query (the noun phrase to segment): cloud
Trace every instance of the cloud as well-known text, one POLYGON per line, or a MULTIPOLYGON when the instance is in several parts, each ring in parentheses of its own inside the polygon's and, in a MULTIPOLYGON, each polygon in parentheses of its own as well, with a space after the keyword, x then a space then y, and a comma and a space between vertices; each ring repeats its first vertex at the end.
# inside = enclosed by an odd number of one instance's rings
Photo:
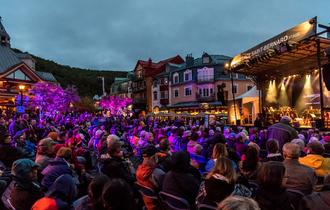
POLYGON ((311 17, 319 15, 325 24, 329 22, 330 16, 324 9, 327 4, 327 0, 319 1, 312 8, 307 0, 278 1, 236 0, 229 1, 209 0, 89 0, 33 0, 29 1, 9 0, 1 0, 0 14, 3 18, 5 27, 12 38, 12 46, 34 54, 63 64, 85 68, 98 69, 108 69, 131 70, 138 59, 146 59, 150 57, 154 60, 163 59, 178 54, 184 56, 188 53, 192 53, 197 58, 204 51, 214 54, 221 54, 233 56, 311 17))

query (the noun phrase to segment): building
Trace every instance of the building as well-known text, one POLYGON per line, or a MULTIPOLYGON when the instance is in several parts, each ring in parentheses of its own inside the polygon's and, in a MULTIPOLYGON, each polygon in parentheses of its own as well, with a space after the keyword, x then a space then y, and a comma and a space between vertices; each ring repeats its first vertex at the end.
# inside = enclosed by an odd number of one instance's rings
POLYGON ((0 19, 0 80, 0 108, 14 107, 22 104, 15 103, 15 97, 20 94, 22 95, 27 92, 32 85, 37 82, 44 81, 56 82, 56 80, 51 73, 36 71, 35 68, 35 61, 32 56, 26 53, 18 53, 11 49, 10 44, 10 36, 6 31, 1 21, 1 16, 0 19))
MULTIPOLYGON (((135 73, 129 79, 131 82, 131 88, 133 101, 133 105, 134 109, 139 110, 145 110, 148 112, 152 112, 153 108, 152 106, 153 98, 152 100, 153 90, 153 83, 155 76, 167 71, 166 70, 166 65, 170 63, 177 64, 181 64, 185 61, 178 55, 164 60, 162 60, 156 63, 150 59, 147 61, 139 60, 136 65, 133 71, 135 73)), ((164 84, 162 87, 162 96, 159 96, 162 98, 162 102, 168 103, 169 99, 168 91, 168 85, 164 84)))
POLYGON ((131 87, 131 81, 129 80, 129 76, 125 78, 116 78, 111 86, 111 87, 110 95, 115 95, 124 98, 124 97, 131 98, 132 96, 131 90, 130 85, 131 87))
MULTIPOLYGON (((210 55, 207 53, 203 53, 201 57, 195 59, 191 54, 187 55, 185 63, 177 64, 168 63, 166 67, 166 71, 156 76, 153 82, 153 90, 152 99, 153 110, 162 110, 180 113, 184 112, 196 114, 202 111, 205 112, 222 114, 227 112, 226 102, 232 100, 232 87, 230 74, 225 71, 224 66, 231 58, 223 55, 210 55), (163 100, 168 96, 169 100, 163 100)), ((234 74, 234 92, 236 96, 240 95, 247 91, 253 87, 253 82, 243 75, 234 74)))

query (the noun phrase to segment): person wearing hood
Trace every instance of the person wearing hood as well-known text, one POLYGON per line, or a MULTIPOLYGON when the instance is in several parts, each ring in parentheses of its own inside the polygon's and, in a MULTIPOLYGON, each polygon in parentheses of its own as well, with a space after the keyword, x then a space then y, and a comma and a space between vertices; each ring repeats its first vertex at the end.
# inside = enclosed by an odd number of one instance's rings
POLYGON ((298 137, 298 133, 290 124, 292 120, 291 118, 287 116, 283 116, 280 121, 280 122, 273 125, 269 127, 267 132, 268 134, 268 139, 277 139, 279 142, 279 148, 282 149, 283 145, 288 142, 289 142, 293 139, 297 138, 298 137))
POLYGON ((42 186, 46 188, 48 190, 58 177, 64 174, 69 174, 73 177, 73 171, 69 162, 70 161, 72 157, 72 153, 71 149, 66 147, 62 147, 57 153, 55 158, 53 159, 55 160, 50 161, 48 166, 42 171, 42 175, 44 176, 41 182, 42 186))
POLYGON ((322 156, 325 150, 323 145, 319 142, 317 141, 313 141, 307 145, 307 156, 300 158, 299 157, 299 162, 304 165, 310 167, 314 169, 317 176, 323 177, 328 174, 330 174, 330 158, 325 158, 322 156))
POLYGON ((43 197, 44 195, 38 182, 37 172, 38 166, 36 163, 29 159, 19 159, 14 162, 12 166, 11 173, 13 177, 13 180, 4 193, 3 192, 2 200, 7 207, 12 207, 16 210, 26 210, 31 208, 34 203, 39 199, 43 197))
POLYGON ((259 188, 257 192, 256 200, 262 210, 275 210, 279 209, 292 210, 294 209, 293 205, 291 204, 289 196, 282 184, 285 172, 285 168, 282 162, 274 161, 270 161, 263 164, 258 174, 258 180, 259 188))
POLYGON ((77 188, 75 184, 75 182, 72 176, 67 174, 65 174, 58 177, 53 184, 45 197, 42 198, 35 202, 31 209, 32 210, 71 210, 72 208, 72 202, 76 196, 77 194, 77 188))
MULTIPOLYGON (((139 165, 137 169, 136 174, 137 183, 143 186, 145 186, 152 189, 156 192, 158 192, 161 190, 165 173, 165 172, 160 169, 156 167, 157 160, 156 155, 157 150, 154 145, 150 145, 143 149, 142 154, 143 160, 142 164, 139 165)), ((159 204, 155 203, 151 200, 144 196, 143 199, 147 209, 152 210, 159 209, 159 204)))

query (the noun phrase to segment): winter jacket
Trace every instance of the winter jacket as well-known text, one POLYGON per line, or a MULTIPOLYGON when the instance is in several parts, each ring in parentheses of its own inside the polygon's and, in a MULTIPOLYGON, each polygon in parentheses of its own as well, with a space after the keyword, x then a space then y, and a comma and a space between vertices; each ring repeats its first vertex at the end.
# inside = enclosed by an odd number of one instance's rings
POLYGON ((278 140, 280 150, 282 150, 283 145, 288 142, 289 142, 295 138, 297 138, 297 134, 298 134, 296 130, 288 124, 287 123, 279 122, 269 127, 267 132, 268 134, 268 139, 274 139, 278 140))
POLYGON ((297 159, 287 159, 283 161, 283 163, 286 169, 283 182, 285 187, 289 189, 296 190, 300 191, 305 194, 309 194, 312 192, 313 188, 316 183, 317 179, 314 170, 311 168, 303 165, 299 163, 297 159))
POLYGON ((30 180, 29 174, 33 168, 37 165, 32 161, 28 159, 19 159, 13 163, 12 170, 13 180, 12 182, 3 194, 2 201, 6 201, 8 199, 13 207, 17 210, 26 210, 31 208, 35 201, 36 201, 45 195, 41 190, 39 183, 30 180))
POLYGON ((327 189, 324 189, 320 192, 315 192, 311 194, 304 197, 301 201, 299 209, 302 210, 321 210, 330 209, 330 187, 327 187, 327 189))
POLYGON ((330 174, 330 158, 324 158, 323 156, 314 154, 308 154, 307 156, 300 158, 299 157, 299 162, 304 165, 310 167, 314 169, 317 176, 324 176, 328 174, 330 174))
POLYGON ((110 178, 121 178, 128 182, 129 184, 133 184, 135 180, 135 177, 130 174, 129 168, 127 164, 124 159, 120 158, 112 157, 105 159, 102 160, 101 165, 101 172, 108 176, 110 178))
POLYGON ((75 183, 75 182, 72 176, 68 174, 64 174, 57 178, 47 194, 47 196, 38 200, 33 206, 31 210, 71 210, 72 208, 72 202, 75 197, 76 197, 77 193, 77 189, 75 183))
POLYGON ((55 181, 58 177, 64 174, 68 174, 73 175, 73 172, 68 163, 62 158, 56 157, 54 160, 50 161, 48 166, 42 171, 42 174, 44 177, 41 182, 42 186, 46 187, 48 189, 55 181))
MULTIPOLYGON (((143 164, 142 164, 138 166, 136 173, 136 178, 138 183, 142 185, 150 188, 154 190, 156 193, 160 191, 163 183, 163 179, 165 174, 161 169, 156 168, 143 164)), ((145 196, 143 196, 143 198, 145 205, 148 210, 154 210, 159 209, 160 206, 158 202, 145 196)))
POLYGON ((294 208, 289 199, 289 197, 285 189, 286 188, 272 189, 267 189, 261 188, 257 191, 257 195, 255 200, 257 201, 261 210, 293 210, 294 208))
POLYGON ((191 206, 195 206, 195 199, 197 196, 200 184, 200 180, 199 180, 192 174, 188 172, 175 171, 171 170, 165 176, 163 184, 163 191, 183 198, 187 200, 191 206))

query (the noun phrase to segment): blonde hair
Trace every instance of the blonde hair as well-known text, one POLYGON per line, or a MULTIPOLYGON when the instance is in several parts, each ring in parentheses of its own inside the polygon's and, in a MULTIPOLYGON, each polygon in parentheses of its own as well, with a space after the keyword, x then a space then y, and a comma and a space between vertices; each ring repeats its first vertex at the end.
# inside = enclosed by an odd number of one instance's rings
POLYGON ((206 179, 208 179, 212 177, 213 175, 218 174, 219 174, 227 178, 229 182, 230 183, 234 183, 236 179, 236 173, 234 169, 233 164, 231 160, 225 157, 219 157, 216 161, 214 166, 211 172, 207 175, 206 179))
POLYGON ((214 159, 218 159, 220 157, 228 157, 228 152, 225 144, 221 143, 218 143, 214 145, 212 153, 212 158, 214 159))

